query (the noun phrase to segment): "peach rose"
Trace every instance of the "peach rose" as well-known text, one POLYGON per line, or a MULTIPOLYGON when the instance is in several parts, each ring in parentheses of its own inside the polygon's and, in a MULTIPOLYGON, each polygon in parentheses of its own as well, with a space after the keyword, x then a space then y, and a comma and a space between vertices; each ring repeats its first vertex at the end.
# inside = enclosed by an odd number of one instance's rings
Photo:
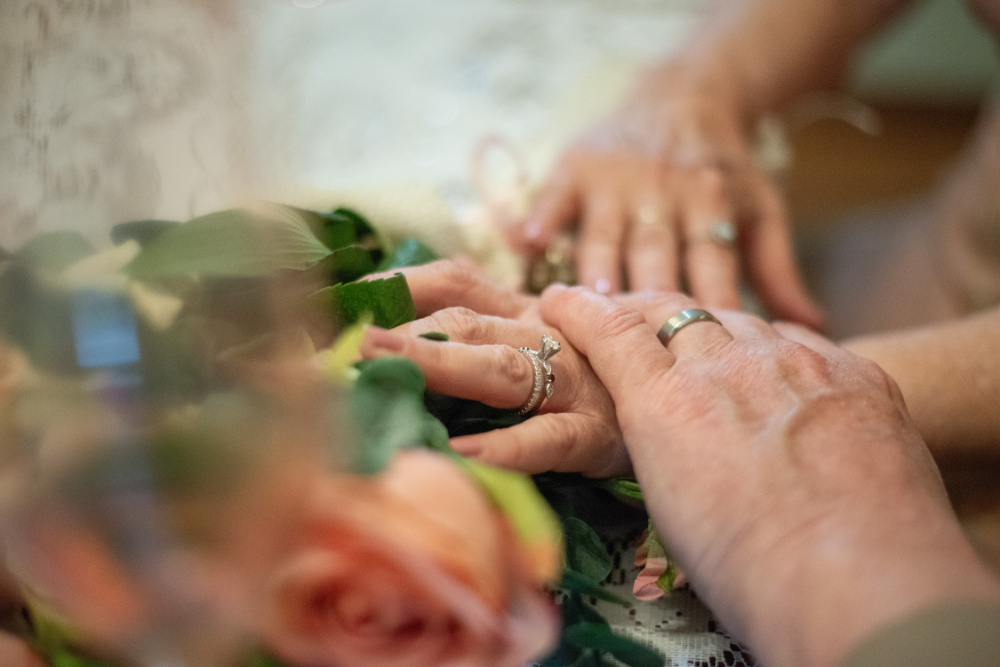
POLYGON ((284 660, 309 667, 518 666, 551 650, 559 629, 553 602, 533 573, 533 565, 507 523, 468 476, 445 456, 426 450, 406 450, 397 455, 387 470, 375 477, 334 476, 321 485, 310 511, 300 548, 273 576, 262 634, 269 648, 284 660))

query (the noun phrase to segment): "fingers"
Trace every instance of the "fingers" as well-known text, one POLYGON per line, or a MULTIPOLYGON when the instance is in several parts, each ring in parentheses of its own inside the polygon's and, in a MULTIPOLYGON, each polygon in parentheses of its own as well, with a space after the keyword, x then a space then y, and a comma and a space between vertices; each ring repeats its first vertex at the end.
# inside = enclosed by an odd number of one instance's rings
POLYGON ((553 176, 544 187, 535 204, 523 223, 520 241, 527 248, 536 252, 542 251, 560 231, 573 225, 579 213, 579 202, 574 169, 565 159, 553 176))
POLYGON ((464 307, 483 314, 515 318, 526 308, 527 297, 517 294, 497 283, 484 270, 468 259, 460 257, 455 259, 443 260, 420 266, 370 276, 366 279, 376 279, 400 272, 404 274, 416 307, 418 317, 424 317, 443 309, 456 306, 464 307))
POLYGON ((502 409, 516 409, 522 405, 531 392, 534 381, 534 365, 514 347, 500 344, 472 345, 461 343, 431 341, 371 326, 361 352, 367 359, 388 354, 404 356, 417 364, 424 373, 428 389, 451 395, 474 400, 502 409))
MULTIPOLYGON (((658 332, 672 318, 689 309, 698 308, 698 304, 689 296, 679 293, 655 293, 648 292, 617 296, 615 300, 642 313, 647 322, 658 332)), ((732 332, 716 323, 709 321, 694 321, 676 332, 669 342, 668 348, 676 357, 680 358, 692 353, 709 354, 732 341, 734 336, 732 332)), ((724 311, 711 312, 717 319, 722 319, 724 311)))
POLYGON ((580 241, 576 252, 578 277, 579 283, 604 294, 621 292, 621 259, 625 225, 625 217, 621 201, 615 192, 598 192, 588 196, 585 200, 580 241))
POLYGON ((459 453, 496 466, 532 474, 550 471, 579 472, 592 477, 620 476, 630 474, 631 465, 616 426, 604 420, 577 414, 552 413, 539 415, 519 425, 475 435, 457 437, 451 440, 452 447, 459 453))
POLYGON ((777 317, 793 320, 819 331, 823 331, 824 319, 822 311, 814 304, 807 294, 796 262, 789 228, 780 195, 769 181, 760 177, 756 189, 759 218, 750 230, 746 239, 745 251, 749 270, 759 295, 770 312, 777 317))
POLYGON ((661 345, 641 314, 607 298, 584 289, 553 285, 542 294, 541 309, 543 318, 561 331, 568 341, 587 358, 594 370, 617 404, 638 388, 646 385, 671 367, 675 357, 661 345))
POLYGON ((637 200, 632 213, 626 252, 626 267, 629 289, 633 291, 676 291, 679 286, 678 246, 674 223, 674 209, 654 183, 637 200))
POLYGON ((708 308, 714 306, 729 309, 739 308, 738 284, 739 280, 739 265, 735 245, 713 241, 716 226, 720 223, 734 223, 734 215, 724 174, 716 168, 696 168, 690 172, 685 184, 683 223, 686 244, 684 262, 687 279, 692 295, 708 308))

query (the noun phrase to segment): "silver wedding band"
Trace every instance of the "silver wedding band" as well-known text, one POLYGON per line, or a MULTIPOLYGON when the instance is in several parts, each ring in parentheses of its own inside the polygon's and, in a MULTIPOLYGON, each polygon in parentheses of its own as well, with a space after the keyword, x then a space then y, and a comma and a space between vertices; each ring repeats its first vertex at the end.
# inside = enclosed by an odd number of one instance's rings
POLYGON ((707 321, 722 325, 722 323, 708 311, 698 308, 685 310, 672 317, 662 326, 657 334, 657 337, 665 348, 667 347, 676 334, 684 327, 692 323, 702 321, 707 321))
POLYGON ((522 415, 530 415, 537 411, 548 397, 549 398, 553 395, 555 377, 548 359, 560 351, 560 344, 551 338, 543 335, 538 352, 527 347, 522 347, 518 350, 527 357, 532 364, 534 373, 532 389, 526 402, 518 409, 517 414, 522 415))

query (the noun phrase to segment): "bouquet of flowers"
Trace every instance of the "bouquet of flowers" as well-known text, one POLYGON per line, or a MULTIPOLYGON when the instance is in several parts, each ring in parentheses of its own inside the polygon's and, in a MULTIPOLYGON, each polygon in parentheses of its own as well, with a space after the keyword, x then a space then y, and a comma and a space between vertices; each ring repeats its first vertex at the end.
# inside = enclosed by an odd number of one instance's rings
MULTIPOLYGON (((179 223, 150 220, 117 225, 110 249, 98 252, 81 236, 68 231, 40 236, 15 252, 0 253, 0 425, 4 443, 0 498, 8 567, 24 594, 27 621, 19 629, 55 667, 242 665, 261 667, 452 665, 603 665, 611 659, 636 667, 660 667, 663 656, 616 633, 584 598, 626 603, 599 586, 612 567, 607 552, 591 526, 545 498, 568 485, 597 485, 633 497, 640 495, 633 480, 587 480, 565 475, 526 476, 464 459, 448 447, 449 434, 511 426, 525 416, 425 390, 420 368, 398 357, 357 361, 367 324, 390 328, 414 319, 417 314, 403 274, 366 281, 365 275, 433 261, 434 253, 416 239, 388 239, 351 209, 317 212, 273 204, 222 212, 179 223)), ((652 548, 647 585, 669 590, 675 573, 661 549, 652 548)))

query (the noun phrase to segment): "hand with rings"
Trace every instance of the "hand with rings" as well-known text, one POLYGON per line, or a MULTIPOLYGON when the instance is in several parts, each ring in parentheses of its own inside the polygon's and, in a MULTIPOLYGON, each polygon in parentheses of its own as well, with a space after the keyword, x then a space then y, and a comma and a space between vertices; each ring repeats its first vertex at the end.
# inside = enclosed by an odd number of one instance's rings
POLYGON ((775 317, 796 321, 817 329, 822 328, 822 314, 807 295, 796 265, 784 203, 775 185, 756 163, 736 104, 724 93, 726 86, 716 81, 695 81, 677 64, 652 73, 619 111, 587 132, 560 159, 526 217, 511 229, 513 244, 531 254, 541 254, 564 229, 579 228, 575 254, 579 284, 606 294, 643 290, 687 291, 706 307, 738 308, 741 272, 745 271, 762 302, 775 317))
POLYGON ((542 322, 538 314, 538 299, 506 290, 466 259, 440 261, 426 266, 404 269, 420 319, 388 331, 371 327, 362 350, 363 356, 401 355, 415 362, 425 373, 428 389, 535 416, 511 428, 452 438, 451 445, 459 453, 492 464, 531 473, 549 471, 578 472, 595 477, 626 475, 632 472, 610 397, 584 357, 567 343, 559 330, 542 322), (449 342, 430 341, 418 335, 433 332, 448 333, 449 342))
POLYGON ((621 429, 652 518, 695 589, 727 628, 768 665, 840 664, 852 647, 876 630, 915 611, 950 601, 990 602, 1000 600, 1000 584, 977 558, 953 513, 935 464, 907 412, 896 384, 876 364, 856 357, 806 328, 789 324, 770 325, 752 315, 721 309, 703 310, 682 293, 623 295, 617 302, 588 290, 555 285, 542 293, 541 312, 588 359, 614 400, 621 429))

